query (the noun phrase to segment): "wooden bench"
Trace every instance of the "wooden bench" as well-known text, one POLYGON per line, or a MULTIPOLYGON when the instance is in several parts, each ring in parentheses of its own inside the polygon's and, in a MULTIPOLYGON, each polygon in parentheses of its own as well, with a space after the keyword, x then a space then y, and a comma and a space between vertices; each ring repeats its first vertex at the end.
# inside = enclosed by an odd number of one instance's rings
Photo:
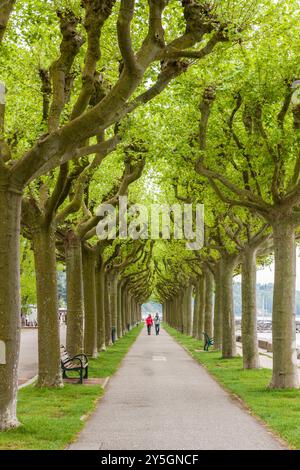
POLYGON ((209 346, 211 346, 215 343, 214 342, 213 338, 210 338, 206 332, 203 332, 204 337, 205 341, 204 347, 204 351, 208 351, 209 350, 209 346))
POLYGON ((82 385, 84 377, 86 380, 88 377, 88 360, 86 354, 78 354, 74 356, 70 357, 64 346, 61 346, 61 366, 63 374, 63 378, 68 378, 67 373, 69 371, 75 371, 79 372, 80 377, 79 381, 82 385))

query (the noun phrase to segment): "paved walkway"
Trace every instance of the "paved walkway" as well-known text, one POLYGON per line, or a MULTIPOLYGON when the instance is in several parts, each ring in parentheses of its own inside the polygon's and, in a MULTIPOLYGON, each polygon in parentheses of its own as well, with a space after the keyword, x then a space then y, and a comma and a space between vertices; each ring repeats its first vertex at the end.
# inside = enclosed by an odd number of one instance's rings
POLYGON ((281 445, 266 428, 241 407, 239 403, 222 389, 199 364, 194 361, 164 330, 160 336, 147 336, 144 329, 125 358, 121 367, 111 380, 104 396, 76 442, 68 448, 77 449, 131 450, 138 449, 168 450, 237 449, 282 449, 281 445))

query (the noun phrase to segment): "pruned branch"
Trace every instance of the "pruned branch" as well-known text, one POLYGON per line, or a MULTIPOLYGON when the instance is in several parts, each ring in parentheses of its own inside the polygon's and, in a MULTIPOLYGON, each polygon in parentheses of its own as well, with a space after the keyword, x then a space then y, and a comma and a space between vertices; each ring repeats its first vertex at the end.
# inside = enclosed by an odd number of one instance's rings
POLYGON ((254 194, 250 191, 245 189, 240 188, 224 176, 221 174, 214 171, 208 169, 202 164, 198 162, 196 169, 198 173, 210 179, 208 180, 218 180, 221 184, 227 188, 236 195, 243 198, 245 200, 247 200, 251 203, 255 203, 255 207, 260 207, 263 211, 269 207, 271 207, 259 196, 254 194))
POLYGON ((4 135, 5 131, 5 119, 6 101, 5 97, 6 91, 6 87, 4 83, 0 82, 0 170, 7 172, 7 169, 5 165, 5 162, 9 161, 11 157, 11 151, 10 147, 5 139, 4 135))
POLYGON ((134 10, 135 0, 121 0, 121 3, 117 23, 118 43, 124 64, 129 73, 134 73, 138 71, 138 64, 133 50, 131 38, 131 23, 134 14, 134 10))
POLYGON ((71 114, 71 120, 76 118, 84 112, 88 105, 91 97, 94 91, 96 78, 96 70, 97 64, 101 57, 100 41, 102 28, 104 24, 111 14, 115 0, 84 0, 83 5, 85 9, 85 16, 84 25, 87 35, 87 52, 86 52, 84 68, 82 74, 82 87, 71 114))
POLYGON ((83 203, 84 189, 85 191, 86 186, 90 180, 94 170, 97 169, 106 155, 101 153, 97 153, 92 162, 82 171, 77 180, 75 186, 74 194, 71 200, 67 206, 63 208, 61 212, 56 216, 56 223, 59 224, 65 220, 67 216, 78 211, 83 203))
MULTIPOLYGON (((29 181, 30 181, 42 175, 47 173, 56 167, 62 165, 67 162, 71 160, 75 161, 81 158, 95 153, 99 153, 104 157, 115 149, 120 142, 122 138, 118 135, 116 135, 109 139, 104 142, 71 150, 65 153, 61 156, 58 155, 49 161, 46 159, 45 165, 40 168, 37 172, 30 177, 29 181)), ((22 161, 16 163, 15 168, 15 173, 23 178, 27 177, 27 173, 21 172, 22 161), (18 170, 20 164, 20 172, 18 170)), ((29 169, 28 167, 28 179, 29 177, 29 169)))
MULTIPOLYGON (((147 35, 136 55, 136 59, 140 68, 140 74, 132 75, 124 68, 118 80, 105 97, 92 108, 83 113, 60 128, 58 128, 60 114, 62 110, 62 87, 59 81, 59 87, 53 87, 53 94, 58 97, 52 103, 54 108, 50 113, 51 128, 56 129, 48 135, 42 137, 12 168, 14 185, 21 190, 27 183, 37 175, 62 164, 72 158, 78 147, 89 138, 106 129, 142 104, 146 103, 164 89, 172 79, 185 71, 190 64, 180 61, 166 61, 163 69, 156 84, 131 102, 129 102, 130 98, 141 83, 144 74, 150 64, 159 59, 160 55, 165 48, 164 35, 162 24, 162 14, 168 0, 149 0, 149 26, 147 35)), ((187 29, 185 33, 189 34, 189 47, 192 47, 203 33, 222 30, 220 22, 212 17, 211 12, 203 11, 199 17, 199 10, 193 20, 193 4, 185 6, 187 29)), ((65 77, 65 73, 61 75, 56 79, 65 77)), ((77 34, 73 26, 73 34, 77 34)), ((112 1, 107 0, 111 6, 112 1)), ((56 71, 60 72, 58 66, 56 71)))
POLYGON ((49 223, 52 218, 52 216, 56 210, 58 206, 58 204, 63 193, 67 182, 68 170, 68 164, 63 164, 60 168, 58 177, 56 183, 55 187, 51 196, 47 201, 45 207, 46 210, 45 217, 49 223))
MULTIPOLYGON (((131 183, 135 181, 141 176, 145 163, 145 159, 140 158, 140 160, 133 164, 129 162, 126 163, 125 170, 120 184, 118 190, 112 197, 105 201, 105 204, 110 205, 116 207, 119 201, 119 197, 124 196, 127 192, 128 188, 131 183)), ((87 221, 82 222, 77 229, 78 233, 81 238, 87 238, 85 237, 88 232, 94 234, 93 228, 97 225, 100 220, 100 216, 93 216, 87 221)))
POLYGON ((52 101, 49 114, 48 125, 49 132, 53 132, 59 127, 60 117, 67 100, 67 85, 70 72, 73 62, 83 42, 82 37, 77 32, 77 27, 79 20, 70 9, 64 12, 58 11, 57 14, 60 20, 60 28, 62 36, 62 39, 60 47, 60 57, 50 66, 50 74, 52 85, 53 98, 52 101))
POLYGON ((42 120, 46 122, 48 118, 49 112, 50 100, 52 88, 51 90, 51 82, 50 78, 49 71, 41 68, 39 71, 39 75, 42 83, 41 88, 42 95, 43 99, 43 105, 42 120))
POLYGON ((292 96, 292 89, 289 87, 287 90, 282 107, 279 113, 278 112, 277 121, 279 126, 282 130, 284 127, 284 121, 290 105, 292 96))
POLYGON ((254 209, 260 213, 263 213, 265 216, 268 212, 268 208, 254 203, 246 199, 240 198, 242 199, 234 199, 229 197, 223 193, 215 182, 213 178, 208 178, 211 185, 217 195, 220 199, 222 201, 226 203, 230 206, 236 206, 247 207, 251 209, 254 209))
POLYGON ((165 59, 176 59, 181 58, 198 59, 202 59, 213 51, 217 44, 218 44, 222 41, 222 37, 219 33, 215 33, 207 42, 207 43, 202 49, 198 50, 174 50, 170 47, 166 48, 166 49, 162 54, 165 59))
POLYGON ((199 160, 199 164, 202 159, 203 153, 206 148, 206 144, 208 125, 209 117, 211 113, 212 106, 215 99, 215 88, 212 86, 208 86, 204 91, 200 105, 200 112, 201 116, 199 126, 199 145, 201 153, 199 160))

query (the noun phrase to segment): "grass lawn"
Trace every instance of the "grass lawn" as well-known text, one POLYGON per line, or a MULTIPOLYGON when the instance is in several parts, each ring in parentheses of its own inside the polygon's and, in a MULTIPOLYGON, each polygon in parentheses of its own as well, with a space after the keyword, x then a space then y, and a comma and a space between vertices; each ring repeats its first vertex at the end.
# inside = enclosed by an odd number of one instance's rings
MULTIPOLYGON (((100 385, 89 385, 67 384, 62 389, 40 389, 30 386, 21 389, 18 394, 18 418, 22 424, 19 428, 0 433, 0 449, 41 449, 45 450, 64 449, 74 438, 84 425, 84 417, 88 416, 95 408, 97 402, 104 392, 100 385)), ((135 328, 100 355, 98 359, 90 360, 89 377, 105 377, 110 376, 116 372, 123 358, 143 327, 143 323, 135 328)))
POLYGON ((195 351, 203 348, 203 343, 195 339, 180 333, 177 330, 164 325, 167 332, 176 339, 176 341, 183 345, 196 360, 205 366, 210 373, 227 389, 242 399, 253 414, 261 418, 274 431, 289 444, 290 448, 300 449, 300 390, 269 390, 267 387, 271 377, 271 369, 247 370, 243 370, 241 357, 230 359, 222 359, 219 351, 212 350, 208 353, 195 351))

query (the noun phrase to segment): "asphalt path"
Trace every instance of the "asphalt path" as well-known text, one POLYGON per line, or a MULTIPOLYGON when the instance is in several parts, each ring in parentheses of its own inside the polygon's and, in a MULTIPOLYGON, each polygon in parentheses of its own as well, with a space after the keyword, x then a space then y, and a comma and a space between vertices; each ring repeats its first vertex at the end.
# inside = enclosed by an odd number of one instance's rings
POLYGON ((159 336, 148 336, 144 328, 124 359, 120 368, 109 383, 105 394, 75 443, 69 446, 70 450, 82 449, 127 450, 192 450, 225 449, 274 450, 284 448, 274 435, 242 406, 239 401, 226 392, 195 360, 163 330, 159 336))

